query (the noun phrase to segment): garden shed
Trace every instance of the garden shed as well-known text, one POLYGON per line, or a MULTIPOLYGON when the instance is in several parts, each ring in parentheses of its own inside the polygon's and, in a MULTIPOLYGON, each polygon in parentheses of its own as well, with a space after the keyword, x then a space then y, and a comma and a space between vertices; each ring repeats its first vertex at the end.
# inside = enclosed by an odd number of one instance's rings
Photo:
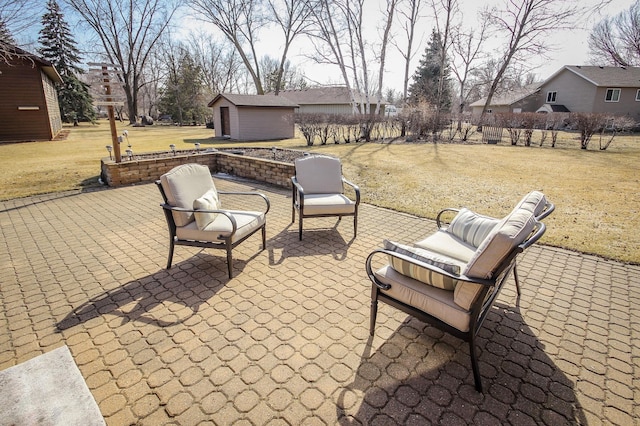
POLYGON ((0 91, 2 98, 0 105, 0 142, 51 140, 55 138, 62 128, 62 123, 55 85, 62 83, 62 79, 53 65, 48 61, 14 46, 10 46, 10 54, 5 55, 4 60, 0 60, 0 91))
POLYGON ((207 105, 213 108, 215 133, 217 137, 226 137, 241 141, 286 139, 295 137, 293 117, 294 109, 299 105, 283 97, 257 95, 219 94, 207 105))

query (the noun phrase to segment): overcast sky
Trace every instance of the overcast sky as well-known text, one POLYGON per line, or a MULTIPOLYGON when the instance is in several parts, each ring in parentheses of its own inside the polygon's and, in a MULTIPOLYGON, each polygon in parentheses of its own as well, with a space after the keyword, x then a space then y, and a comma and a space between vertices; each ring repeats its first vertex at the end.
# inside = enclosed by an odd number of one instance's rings
MULTIPOLYGON (((537 74, 539 80, 543 80, 565 65, 583 65, 589 63, 588 46, 588 36, 593 25, 606 15, 614 15, 629 8, 633 0, 611 0, 608 6, 600 16, 593 16, 589 22, 583 22, 580 27, 551 34, 549 38, 550 46, 555 44, 556 50, 549 49, 548 58, 535 57, 530 60, 531 71, 537 74)), ((314 84, 343 84, 338 69, 332 66, 316 64, 304 55, 311 53, 310 44, 300 39, 291 47, 289 60, 314 84)), ((395 47, 390 46, 387 55, 387 63, 384 81, 385 88, 401 91, 404 71, 404 60, 395 47)), ((380 38, 377 34, 376 28, 381 25, 383 6, 386 0, 365 0, 368 28, 366 34, 370 34, 370 43, 379 43, 380 38)), ((280 31, 262 32, 257 51, 261 57, 266 54, 279 59, 282 47, 280 31)), ((495 4, 503 4, 505 0, 459 0, 466 25, 473 27, 478 25, 478 9, 486 5, 495 4)), ((422 40, 422 44, 418 47, 410 68, 413 73, 424 51, 433 27, 433 18, 426 16, 420 21, 417 41, 422 40)), ((194 22, 187 19, 176 25, 178 28, 182 27, 185 34, 194 27, 194 22)), ((59 0, 64 9, 66 19, 73 22, 74 16, 65 6, 63 2, 59 0)), ((377 66, 372 54, 369 54, 372 72, 377 72, 377 66)), ((425 5, 422 10, 424 15, 428 15, 431 9, 426 6, 431 0, 422 0, 425 5)), ((74 25, 74 35, 78 42, 82 42, 82 36, 74 25)), ((583 5, 592 4, 597 0, 583 0, 583 5)), ((29 38, 33 40, 37 39, 37 29, 29 38)), ((494 49, 498 47, 499 40, 494 40, 494 49)), ((45 0, 37 0, 43 8, 45 0)), ((204 26, 203 22, 196 22, 198 27, 204 26)), ((186 9, 182 13, 189 13, 186 9)))
MULTIPOLYGON (((588 49, 588 37, 592 26, 605 15, 614 15, 629 8, 632 2, 628 0, 612 0, 602 15, 595 16, 581 28, 577 27, 571 30, 559 31, 550 35, 550 45, 555 45, 556 49, 550 50, 548 54, 549 58, 531 58, 531 70, 538 76, 540 80, 544 80, 565 65, 587 65, 589 60, 588 49)), ((320 66, 305 58, 303 52, 309 53, 309 45, 298 43, 293 48, 293 53, 290 57, 292 63, 297 64, 300 70, 314 82, 323 83, 341 83, 340 76, 338 70, 327 66, 320 66)), ((404 59, 393 46, 388 49, 388 56, 385 77, 385 86, 401 92, 404 69, 404 59)), ((501 4, 504 0, 460 0, 461 10, 465 21, 471 26, 477 26, 477 12, 480 7, 490 4, 501 4)), ((433 19, 425 16, 420 23, 420 36, 423 42, 414 58, 410 69, 414 70, 422 56, 433 27, 433 19)), ((383 7, 385 0, 364 0, 368 4, 367 13, 370 17, 371 27, 375 38, 375 26, 382 21, 380 11, 383 7)), ((275 56, 279 54, 280 48, 277 34, 268 35, 264 34, 259 51, 275 56)), ((595 0, 583 0, 584 5, 593 4, 595 0)), ((430 3, 429 0, 423 0, 423 3, 430 3)), ((376 72, 378 66, 374 66, 376 72)))

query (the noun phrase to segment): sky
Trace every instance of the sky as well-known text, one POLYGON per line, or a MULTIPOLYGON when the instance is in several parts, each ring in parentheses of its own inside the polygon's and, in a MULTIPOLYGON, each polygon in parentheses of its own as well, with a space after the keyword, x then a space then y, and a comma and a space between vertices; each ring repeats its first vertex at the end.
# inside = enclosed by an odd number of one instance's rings
MULTIPOLYGON (((613 16, 630 7, 632 0, 612 0, 601 15, 594 16, 587 22, 582 24, 582 28, 576 27, 571 30, 558 31, 549 35, 549 44, 556 47, 548 51, 548 58, 532 58, 530 63, 531 72, 535 73, 540 81, 549 77, 565 65, 585 65, 589 63, 588 40, 590 29, 605 15, 613 16)), ((319 66, 303 56, 311 48, 306 44, 298 43, 293 46, 293 53, 289 58, 311 81, 319 83, 340 83, 340 75, 337 68, 325 66, 319 66)), ((384 80, 386 86, 400 92, 403 86, 404 66, 404 59, 395 48, 390 47, 388 51, 387 65, 384 80)), ((470 22, 472 26, 477 26, 477 11, 482 6, 490 4, 502 4, 501 0, 460 0, 461 9, 465 22, 470 22)), ((420 23, 422 43, 411 63, 410 69, 415 70, 424 51, 433 27, 433 19, 425 16, 420 23)), ((380 11, 386 0, 365 0, 372 34, 372 39, 379 39, 375 34, 375 24, 381 21, 380 11)), ((279 37, 275 32, 263 37, 260 45, 260 51, 268 52, 270 56, 279 57, 280 48, 279 37)), ((594 0, 583 0, 582 5, 594 4, 594 0)), ((422 0, 425 4, 429 0, 422 0)), ((377 64, 373 68, 378 69, 377 64)))
MULTIPOLYGON (((606 15, 613 16, 630 7, 632 0, 611 0, 601 15, 591 17, 589 21, 578 24, 571 30, 558 31, 549 35, 549 45, 556 47, 548 51, 547 58, 539 57, 532 58, 529 64, 531 72, 535 73, 541 82, 565 65, 583 65, 589 63, 588 46, 588 38, 591 28, 606 15)), ((343 84, 337 66, 319 65, 306 57, 312 50, 310 43, 302 40, 295 41, 288 58, 308 79, 311 85, 320 84, 343 84)), ((388 50, 384 80, 385 89, 391 88, 401 93, 404 74, 404 59, 395 47, 390 46, 388 50)), ((380 11, 384 9, 385 0, 365 0, 365 32, 369 37, 371 43, 378 43, 377 26, 381 25, 383 16, 380 11)), ((280 30, 263 31, 257 50, 260 56, 267 55, 280 59, 282 47, 280 30)), ((477 26, 479 9, 485 5, 502 4, 505 0, 459 0, 460 7, 465 25, 477 26)), ((433 28, 433 18, 426 16, 419 22, 417 40, 423 43, 417 47, 410 68, 412 74, 419 63, 433 28)), ((188 19, 177 25, 186 33, 188 29, 194 28, 194 21, 188 19)), ((425 5, 422 10, 425 16, 430 12, 430 0, 422 0, 425 5)), ((63 2, 59 0, 67 19, 72 19, 63 2)), ((497 50, 500 40, 494 39, 490 49, 497 50)), ((595 0, 582 0, 583 5, 594 4, 595 0)), ((371 60, 371 70, 377 72, 378 66, 371 60)), ((202 27, 207 26, 199 20, 196 25, 202 27)), ((31 38, 38 38, 37 34, 31 38)), ((368 57, 373 59, 373 54, 368 57)))

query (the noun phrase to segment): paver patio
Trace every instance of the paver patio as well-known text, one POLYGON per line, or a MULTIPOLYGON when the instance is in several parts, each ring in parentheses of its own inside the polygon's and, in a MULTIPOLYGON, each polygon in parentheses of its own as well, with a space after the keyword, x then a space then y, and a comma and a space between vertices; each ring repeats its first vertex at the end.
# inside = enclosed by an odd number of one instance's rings
POLYGON ((168 235, 157 188, 151 184, 83 193, 65 193, 0 202, 0 370, 67 344, 108 425, 216 424, 288 425, 309 424, 601 424, 640 425, 640 314, 640 268, 552 247, 534 246, 517 263, 524 290, 518 307, 513 283, 507 285, 481 331, 479 361, 486 393, 475 392, 466 343, 440 332, 384 304, 380 306, 375 338, 368 335, 370 284, 364 272, 364 258, 386 238, 408 243, 435 230, 435 222, 368 205, 361 205, 358 236, 354 241, 352 223, 348 218, 337 225, 335 218, 306 220, 303 242, 298 240, 297 224, 291 225, 290 191, 253 182, 214 178, 222 190, 262 190, 272 201, 267 224, 267 250, 261 251, 257 234, 234 250, 234 279, 227 279, 224 251, 176 247, 173 269, 165 271, 168 235))

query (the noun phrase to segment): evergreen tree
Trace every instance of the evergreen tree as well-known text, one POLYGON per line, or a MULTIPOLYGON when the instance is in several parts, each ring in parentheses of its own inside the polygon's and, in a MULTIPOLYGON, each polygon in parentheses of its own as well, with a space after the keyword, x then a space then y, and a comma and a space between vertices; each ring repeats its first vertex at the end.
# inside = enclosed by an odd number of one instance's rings
POLYGON ((442 45, 440 33, 434 29, 428 45, 416 71, 413 77, 413 81, 409 89, 409 103, 416 104, 422 102, 427 102, 435 106, 439 106, 441 111, 449 111, 451 104, 451 90, 448 60, 445 60, 444 79, 442 87, 442 93, 438 101, 438 95, 441 72, 442 45))
POLYGON ((159 108, 162 114, 168 114, 172 116, 173 120, 181 124, 192 122, 204 122, 207 112, 206 102, 203 92, 202 70, 196 63, 188 51, 181 49, 178 55, 168 54, 167 57, 168 76, 164 84, 159 105, 159 108))
POLYGON ((9 44, 15 45, 15 41, 10 31, 7 26, 6 22, 4 19, 0 18, 0 43, 9 44))
POLYGON ((57 87, 59 104, 63 121, 67 122, 88 121, 94 122, 95 118, 95 113, 87 85, 78 78, 78 74, 82 74, 83 70, 79 67, 80 55, 73 37, 56 0, 48 0, 47 5, 47 10, 42 19, 43 28, 39 32, 39 41, 42 46, 38 50, 39 54, 45 59, 52 63, 63 79, 63 83, 57 87))

